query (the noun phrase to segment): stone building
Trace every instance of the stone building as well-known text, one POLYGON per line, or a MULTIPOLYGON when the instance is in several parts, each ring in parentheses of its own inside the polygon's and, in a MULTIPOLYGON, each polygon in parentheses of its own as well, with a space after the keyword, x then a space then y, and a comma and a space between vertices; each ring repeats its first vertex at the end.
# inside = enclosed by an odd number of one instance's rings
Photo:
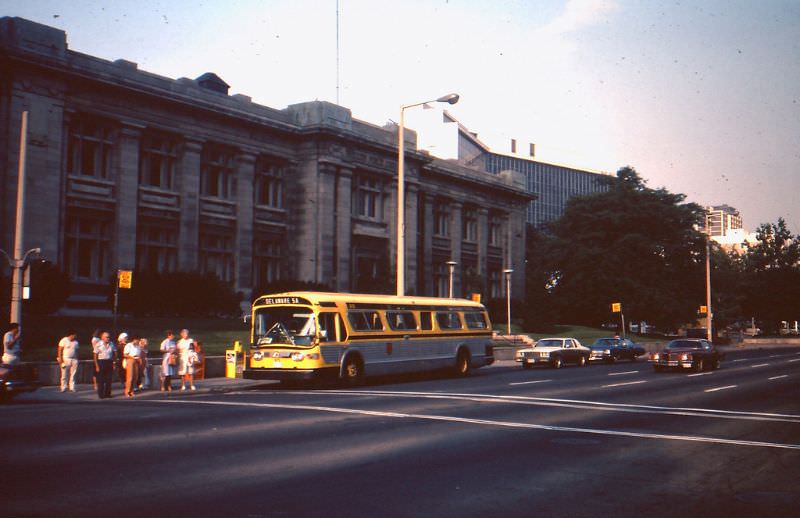
MULTIPOLYGON (((66 269, 75 287, 68 307, 80 311, 103 306, 109 281, 118 269, 211 272, 230 283, 248 299, 253 289, 279 279, 313 280, 340 291, 359 291, 391 278, 387 292, 394 292, 397 126, 379 127, 352 118, 349 109, 322 101, 302 103, 279 110, 256 104, 246 95, 228 95, 229 85, 213 73, 175 80, 139 70, 137 64, 122 59, 111 62, 68 49, 65 32, 21 18, 0 17, 0 247, 9 251, 13 245, 21 112, 29 111, 24 247, 41 247, 44 256, 66 269)), ((525 210, 532 197, 526 190, 524 176, 512 170, 492 173, 416 151, 416 134, 406 132, 406 291, 422 295, 445 295, 448 278, 447 261, 456 260, 455 294, 479 290, 485 298, 504 296, 503 268, 514 268, 512 293, 524 293, 525 210)))

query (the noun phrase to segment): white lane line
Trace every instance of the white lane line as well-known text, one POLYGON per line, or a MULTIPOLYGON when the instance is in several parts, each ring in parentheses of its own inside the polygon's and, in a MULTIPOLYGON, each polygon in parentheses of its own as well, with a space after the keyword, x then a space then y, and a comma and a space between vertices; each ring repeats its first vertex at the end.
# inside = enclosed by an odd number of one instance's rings
POLYGON ((800 361, 800 358, 796 359, 788 360, 789 363, 794 362, 800 361))
POLYGON ((768 366, 769 364, 767 363, 763 363, 765 364, 760 364, 752 365, 751 368, 755 368, 768 366))
POLYGON ((705 443, 724 445, 757 447, 796 450, 800 450, 800 444, 770 443, 772 442, 738 440, 712 437, 634 432, 615 430, 569 427, 518 422, 487 420, 448 416, 375 411, 347 408, 305 405, 222 401, 188 400, 172 399, 170 400, 150 400, 149 402, 169 404, 188 404, 218 406, 232 406, 262 408, 300 410, 384 417, 450 422, 496 427, 578 433, 609 436, 705 443))
POLYGON ((778 355, 775 354, 767 356, 767 358, 775 358, 780 356, 778 355))
POLYGON ((638 370, 636 371, 628 371, 613 373, 609 373, 608 376, 614 376, 632 374, 640 372, 638 370))
POLYGON ((703 392, 714 392, 728 389, 735 388, 738 386, 736 385, 730 385, 728 386, 718 387, 710 389, 707 389, 703 392))
POLYGON ((553 381, 551 379, 547 379, 545 380, 537 380, 533 381, 519 382, 510 383, 508 384, 512 386, 519 385, 533 384, 542 383, 553 381))
POLYGON ((602 386, 602 388, 609 388, 622 386, 639 384, 648 382, 644 380, 639 380, 641 381, 636 381, 620 383, 605 385, 602 386))
POLYGON ((742 358, 738 359, 731 360, 732 362, 736 362, 749 361, 753 359, 745 358, 742 358))
POLYGON ((685 407, 670 407, 617 403, 525 396, 498 395, 475 393, 437 393, 413 391, 344 390, 298 391, 273 391, 267 392, 241 391, 227 393, 231 395, 245 395, 256 396, 262 394, 281 395, 351 396, 374 397, 437 399, 503 404, 512 404, 586 409, 598 411, 609 411, 648 414, 689 416, 711 418, 800 423, 800 415, 723 410, 685 407))
POLYGON ((768 378, 768 380, 775 380, 779 379, 786 378, 789 376, 787 375, 778 375, 780 376, 776 376, 768 378))
POLYGON ((713 371, 706 371, 708 372, 704 372, 692 374, 691 374, 686 377, 692 377, 703 376, 713 374, 713 371))

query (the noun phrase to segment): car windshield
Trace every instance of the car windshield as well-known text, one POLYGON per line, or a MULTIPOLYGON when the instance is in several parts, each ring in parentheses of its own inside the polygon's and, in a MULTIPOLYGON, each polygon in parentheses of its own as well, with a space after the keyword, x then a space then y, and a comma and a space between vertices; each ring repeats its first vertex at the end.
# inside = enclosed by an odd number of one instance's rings
POLYGON ((541 340, 537 342, 535 347, 561 347, 562 343, 562 341, 561 340, 549 339, 544 339, 546 340, 541 340))
POLYGON ((609 338, 602 338, 596 340, 593 344, 593 346, 602 347, 610 347, 615 346, 619 344, 619 339, 609 338))
POLYGON ((667 345, 667 349, 701 349, 702 345, 700 341, 682 340, 673 340, 667 345))
POLYGON ((254 322, 254 335, 253 340, 255 346, 266 346, 278 344, 287 345, 309 345, 316 334, 315 319, 310 309, 299 307, 268 307, 256 311, 254 322))

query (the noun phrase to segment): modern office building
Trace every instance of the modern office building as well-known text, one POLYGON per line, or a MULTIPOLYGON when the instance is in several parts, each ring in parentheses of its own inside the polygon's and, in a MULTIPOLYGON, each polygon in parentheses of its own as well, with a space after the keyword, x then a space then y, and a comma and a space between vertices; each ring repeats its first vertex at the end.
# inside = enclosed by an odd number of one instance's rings
POLYGON ((509 153, 500 152, 491 149, 478 139, 478 135, 459 124, 458 161, 470 167, 477 167, 490 173, 497 174, 504 171, 513 171, 524 175, 527 190, 536 197, 528 205, 526 212, 526 222, 540 228, 562 216, 567 202, 570 198, 604 191, 607 187, 599 180, 608 175, 604 173, 535 160, 535 145, 530 143, 524 151, 516 140, 511 139, 509 153))
POLYGON ((707 214, 707 224, 710 230, 711 237, 723 237, 729 235, 732 231, 741 230, 743 226, 742 218, 738 210, 730 206, 724 204, 716 206, 710 206, 706 208, 707 214))
MULTIPOLYGON (((68 303, 73 310, 97 309, 104 306, 108 285, 118 269, 212 272, 249 298, 255 288, 283 278, 317 282, 339 291, 394 290, 397 180, 397 126, 378 127, 352 118, 349 109, 326 102, 305 102, 279 110, 253 103, 247 95, 229 95, 229 85, 213 73, 175 80, 139 70, 137 64, 121 59, 112 62, 69 50, 65 32, 20 18, 0 17, 0 249, 11 250, 14 237, 21 117, 28 112, 25 224, 24 247, 41 247, 43 256, 62 266, 73 281, 74 293, 68 303)), ((525 211, 531 199, 522 173, 489 171, 417 152, 415 133, 406 133, 406 292, 444 296, 448 283, 447 261, 456 261, 455 294, 479 291, 487 298, 504 296, 503 269, 513 268, 512 293, 524 293, 525 211)))

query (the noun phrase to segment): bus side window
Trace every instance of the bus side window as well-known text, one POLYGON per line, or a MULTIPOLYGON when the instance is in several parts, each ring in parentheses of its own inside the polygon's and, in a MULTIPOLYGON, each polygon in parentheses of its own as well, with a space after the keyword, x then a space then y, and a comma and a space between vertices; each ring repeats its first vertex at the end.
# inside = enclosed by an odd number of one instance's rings
POLYGON ((338 341, 336 334, 335 319, 338 314, 336 313, 329 312, 327 313, 319 313, 319 331, 320 341, 323 342, 338 341))
POLYGON ((432 319, 432 313, 428 311, 420 312, 420 330, 433 330, 432 319))
POLYGON ((336 322, 338 330, 337 335, 337 342, 346 342, 348 339, 348 334, 343 320, 340 314, 336 314, 336 322))

